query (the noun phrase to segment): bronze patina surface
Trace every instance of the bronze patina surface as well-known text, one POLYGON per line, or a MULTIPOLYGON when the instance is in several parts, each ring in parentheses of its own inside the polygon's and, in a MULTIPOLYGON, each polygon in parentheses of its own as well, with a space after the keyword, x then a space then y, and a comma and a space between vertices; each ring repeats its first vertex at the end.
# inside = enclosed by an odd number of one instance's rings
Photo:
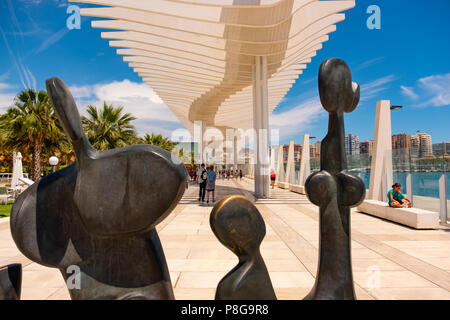
POLYGON ((311 202, 320 207, 319 250, 319 260, 315 284, 312 290, 305 299, 356 299, 354 290, 351 260, 351 243, 350 208, 358 205, 365 199, 365 185, 360 178, 347 172, 345 145, 344 112, 350 113, 355 109, 359 101, 360 93, 359 85, 352 82, 350 69, 344 61, 336 58, 324 60, 320 66, 318 79, 320 99, 323 107, 329 114, 328 132, 321 144, 320 166, 322 170, 309 176, 305 184, 305 188, 307 196, 311 202))
POLYGON ((168 151, 149 145, 137 145, 103 151, 94 149, 85 136, 76 104, 66 85, 58 77, 47 80, 47 90, 58 118, 75 151, 76 163, 45 177, 35 183, 19 196, 12 209, 10 225, 13 238, 19 249, 26 257, 45 266, 59 268, 68 285, 71 299, 173 299, 174 295, 164 253, 155 226, 168 216, 180 200, 186 188, 186 170, 183 163, 175 164, 168 151))
POLYGON ((240 195, 232 195, 224 198, 215 205, 210 215, 210 225, 214 234, 222 244, 233 252, 238 257, 239 262, 219 283, 216 291, 215 300, 276 300, 276 296, 272 284, 270 277, 260 252, 260 245, 266 233, 265 223, 259 212, 252 202, 240 195))

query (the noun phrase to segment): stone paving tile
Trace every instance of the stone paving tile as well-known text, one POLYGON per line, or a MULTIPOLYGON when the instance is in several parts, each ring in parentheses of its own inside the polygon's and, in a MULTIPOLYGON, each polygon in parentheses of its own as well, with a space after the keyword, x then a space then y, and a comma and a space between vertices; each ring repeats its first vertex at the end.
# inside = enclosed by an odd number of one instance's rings
POLYGON ((357 271, 353 273, 354 277, 354 281, 359 284, 363 288, 370 288, 374 287, 387 288, 397 288, 401 287, 406 288, 416 288, 431 287, 436 288, 437 286, 431 282, 423 278, 412 272, 407 270, 401 271, 385 271, 369 270, 371 271, 361 272, 357 271))
POLYGON ((450 292, 447 291, 441 288, 414 288, 386 288, 374 289, 370 290, 371 295, 380 300, 450 300, 450 292))
MULTIPOLYGON (((449 250, 450 234, 448 227, 438 230, 415 230, 352 210, 352 261, 357 299, 450 299, 450 254, 449 250), (376 280, 377 272, 379 277, 378 288, 376 280)), ((218 281, 237 264, 237 257, 216 239, 209 226, 209 214, 213 206, 199 205, 197 198, 198 187, 191 185, 180 203, 169 217, 157 226, 158 232, 165 252, 176 299, 213 299, 218 281)), ((274 200, 258 200, 257 205, 264 217, 266 224, 266 235, 261 246, 261 251, 279 299, 302 299, 312 288, 317 267, 318 227, 318 208, 307 201, 305 196, 280 189, 271 190, 274 200)), ((30 261, 17 250, 10 234, 8 224, 0 222, 0 265, 20 261, 24 266, 24 276, 23 299, 71 299, 59 270, 45 267, 30 261)), ((252 199, 252 183, 245 180, 239 182, 218 180, 217 201, 227 193, 242 194, 252 199)))
POLYGON ((201 271, 203 272, 196 271, 190 272, 192 271, 181 272, 178 282, 175 287, 176 288, 216 288, 218 283, 227 273, 221 272, 209 272, 201 271))

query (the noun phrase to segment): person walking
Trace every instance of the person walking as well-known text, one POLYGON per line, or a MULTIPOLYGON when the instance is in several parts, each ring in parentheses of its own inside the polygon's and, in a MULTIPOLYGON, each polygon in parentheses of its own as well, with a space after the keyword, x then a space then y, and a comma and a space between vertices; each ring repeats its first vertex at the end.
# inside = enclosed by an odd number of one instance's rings
POLYGON ((243 176, 242 170, 239 170, 239 174, 240 180, 242 180, 242 176, 243 176))
POLYGON ((214 204, 215 200, 215 190, 216 174, 214 171, 214 167, 211 165, 207 174, 207 182, 206 186, 207 194, 207 205, 209 202, 210 192, 212 192, 212 201, 214 204))
POLYGON ((207 180, 207 172, 205 168, 205 164, 203 163, 202 162, 201 167, 198 172, 197 178, 197 182, 199 185, 199 197, 198 201, 204 202, 205 198, 205 191, 207 180))
POLYGON ((193 175, 193 180, 196 184, 197 182, 197 177, 198 171, 196 166, 194 166, 193 175))
POLYGON ((272 189, 274 189, 274 187, 276 176, 275 172, 272 168, 271 173, 271 177, 270 175, 272 189))

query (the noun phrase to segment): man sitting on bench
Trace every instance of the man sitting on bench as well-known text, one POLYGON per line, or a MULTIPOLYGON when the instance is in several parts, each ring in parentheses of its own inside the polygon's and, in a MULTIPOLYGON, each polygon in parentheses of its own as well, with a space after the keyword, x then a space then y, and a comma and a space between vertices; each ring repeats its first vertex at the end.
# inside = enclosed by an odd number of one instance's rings
POLYGON ((405 197, 405 196, 401 191, 401 184, 397 182, 396 182, 389 191, 387 196, 388 198, 389 205, 390 207, 399 208, 411 208, 412 206, 412 201, 405 197))

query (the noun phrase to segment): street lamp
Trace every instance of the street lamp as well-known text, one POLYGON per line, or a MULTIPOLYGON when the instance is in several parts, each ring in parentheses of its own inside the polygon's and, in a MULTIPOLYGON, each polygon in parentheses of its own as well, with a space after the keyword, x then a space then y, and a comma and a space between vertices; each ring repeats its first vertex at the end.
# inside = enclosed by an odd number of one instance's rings
POLYGON ((55 170, 55 166, 58 164, 59 160, 56 156, 53 156, 49 158, 49 163, 52 167, 52 172, 53 172, 57 171, 55 170))
POLYGON ((391 107, 390 105, 390 110, 398 110, 403 108, 403 106, 399 105, 392 105, 391 107))

